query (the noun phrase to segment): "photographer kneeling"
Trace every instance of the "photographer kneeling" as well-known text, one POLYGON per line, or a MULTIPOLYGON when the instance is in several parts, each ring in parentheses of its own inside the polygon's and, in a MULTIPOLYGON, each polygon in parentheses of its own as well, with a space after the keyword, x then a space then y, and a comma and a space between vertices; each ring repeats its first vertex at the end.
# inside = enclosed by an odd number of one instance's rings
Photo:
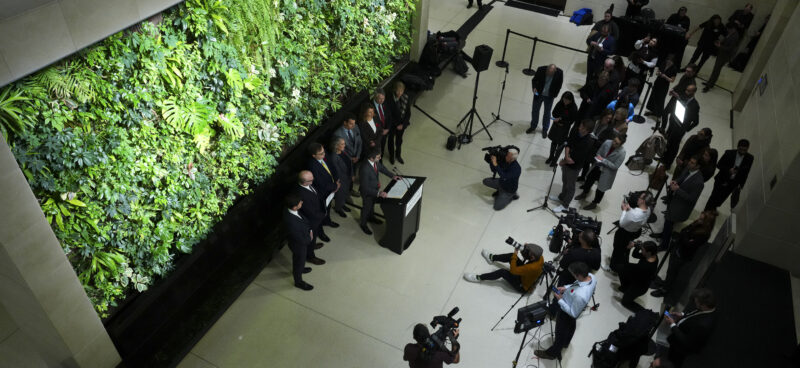
MULTIPOLYGON (((428 329, 425 325, 420 323, 414 326, 413 334, 416 344, 406 344, 403 357, 404 361, 409 361, 409 368, 439 368, 443 366, 443 363, 450 364, 457 364, 460 360, 460 346, 454 338, 451 342, 452 346, 453 354, 437 349, 430 344, 430 333, 428 329)), ((454 337, 458 337, 458 329, 454 331, 454 337)))
POLYGON ((512 287, 521 292, 525 292, 530 291, 536 281, 542 273, 544 261, 542 256, 543 250, 540 246, 530 243, 523 246, 510 238, 506 242, 512 245, 516 244, 514 253, 494 255, 484 248, 481 253, 485 260, 490 264, 494 262, 510 263, 510 271, 503 268, 491 272, 478 275, 470 273, 464 273, 465 280, 472 282, 478 282, 486 280, 496 280, 503 277, 512 287), (520 253, 521 259, 518 255, 518 248, 522 248, 520 253))
POLYGON ((519 149, 510 145, 508 148, 503 161, 499 162, 497 156, 491 153, 490 168, 494 174, 499 175, 499 178, 494 177, 484 179, 483 184, 498 191, 492 194, 495 197, 493 209, 498 210, 502 210, 513 200, 519 199, 517 192, 519 178, 521 174, 521 167, 517 161, 519 153, 519 149))

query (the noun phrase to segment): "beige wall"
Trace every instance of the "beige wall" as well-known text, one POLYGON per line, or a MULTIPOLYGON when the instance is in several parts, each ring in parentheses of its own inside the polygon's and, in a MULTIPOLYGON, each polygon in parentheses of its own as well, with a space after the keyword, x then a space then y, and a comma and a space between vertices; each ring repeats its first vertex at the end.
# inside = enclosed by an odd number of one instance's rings
POLYGON ((0 0, 0 69, 0 87, 21 78, 81 49, 153 15, 182 1, 180 0, 0 0))
POLYGON ((424 47, 427 41, 428 23, 429 5, 431 0, 416 0, 416 10, 412 24, 413 29, 412 32, 412 46, 410 52, 410 60, 418 61, 424 47))
POLYGON ((800 7, 792 0, 792 8, 785 14, 791 14, 789 24, 773 48, 764 68, 755 75, 767 74, 768 84, 763 95, 759 95, 758 88, 754 86, 743 91, 749 97, 741 112, 735 116, 734 139, 747 138, 751 141, 751 151, 756 158, 748 181, 743 191, 740 203, 735 212, 737 216, 736 252, 791 271, 795 275, 800 275, 800 242, 795 230, 800 222, 800 164, 800 144, 797 139, 800 135, 800 51, 796 46, 800 36, 800 7))
MULTIPOLYGON (((736 10, 742 8, 748 2, 754 4, 755 10, 755 17, 748 31, 754 31, 763 24, 765 17, 774 7, 776 0, 747 0, 743 1, 737 0, 651 0, 647 7, 653 9, 657 19, 665 19, 675 12, 682 6, 687 7, 687 14, 691 19, 691 29, 710 18, 713 14, 719 14, 725 21, 736 10)), ((592 8, 596 20, 602 18, 604 12, 611 4, 615 4, 614 16, 623 16, 627 7, 627 0, 566 0, 565 14, 571 16, 572 12, 581 8, 592 8)), ((698 31, 689 43, 695 45, 700 36, 698 31)))
POLYGON ((0 310, 0 332, 9 335, 0 345, 0 366, 35 366, 40 365, 66 367, 112 367, 120 362, 120 358, 103 325, 96 313, 64 252, 46 220, 36 199, 3 137, 0 138, 0 200, 3 210, 0 214, 0 310))

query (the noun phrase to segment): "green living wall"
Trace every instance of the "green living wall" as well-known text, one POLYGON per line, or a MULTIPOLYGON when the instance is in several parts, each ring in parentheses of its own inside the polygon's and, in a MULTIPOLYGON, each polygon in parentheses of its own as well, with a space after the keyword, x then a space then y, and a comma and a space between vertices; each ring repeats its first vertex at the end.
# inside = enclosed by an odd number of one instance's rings
POLYGON ((143 22, 133 30, 117 33, 65 60, 0 90, 0 126, 63 248, 99 314, 104 317, 115 302, 133 292, 144 291, 154 279, 170 274, 176 254, 189 253, 236 201, 272 174, 280 151, 341 106, 341 102, 349 93, 371 87, 390 74, 397 58, 408 53, 414 0, 190 0, 164 13, 159 23, 143 22))

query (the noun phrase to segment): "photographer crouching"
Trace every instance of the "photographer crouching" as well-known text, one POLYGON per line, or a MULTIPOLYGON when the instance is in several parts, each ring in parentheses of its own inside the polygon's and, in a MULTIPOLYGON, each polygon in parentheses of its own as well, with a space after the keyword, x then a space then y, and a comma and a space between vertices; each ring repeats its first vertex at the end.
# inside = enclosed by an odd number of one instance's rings
POLYGON ((482 184, 497 190, 491 195, 495 197, 493 208, 498 211, 503 209, 513 200, 519 199, 517 192, 519 178, 521 174, 521 167, 517 161, 519 153, 519 148, 512 146, 501 147, 496 146, 484 148, 487 152, 484 159, 489 163, 494 176, 490 178, 485 178, 482 184))
POLYGON ((488 280, 496 280, 502 278, 508 282, 514 289, 520 292, 525 292, 530 291, 536 281, 540 276, 542 272, 544 263, 542 255, 544 250, 539 246, 531 243, 523 244, 517 243, 513 238, 509 237, 506 241, 506 243, 515 247, 514 253, 509 253, 494 255, 484 248, 481 253, 487 263, 492 264, 495 262, 509 263, 510 269, 499 268, 495 271, 478 275, 470 273, 464 273, 465 280, 472 282, 478 282, 488 280))
POLYGON ((460 345, 457 341, 459 331, 457 328, 461 319, 456 320, 452 318, 458 311, 458 307, 456 307, 446 316, 436 316, 431 323, 432 327, 436 327, 437 324, 441 326, 435 333, 431 335, 426 325, 420 323, 415 325, 413 332, 413 336, 416 343, 407 344, 404 349, 403 360, 409 362, 409 368, 441 368, 445 364, 457 364, 460 360, 460 345), (451 346, 448 350, 447 344, 451 346))

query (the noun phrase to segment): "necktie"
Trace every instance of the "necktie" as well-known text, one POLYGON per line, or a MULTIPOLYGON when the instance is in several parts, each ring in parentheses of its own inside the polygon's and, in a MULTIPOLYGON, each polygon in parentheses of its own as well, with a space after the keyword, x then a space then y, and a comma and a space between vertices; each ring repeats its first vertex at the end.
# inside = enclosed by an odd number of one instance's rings
POLYGON ((377 164, 378 163, 372 163, 374 171, 375 171, 376 177, 378 179, 377 182, 377 187, 380 188, 380 182, 378 173, 377 164))
POLYGON ((353 141, 354 142, 353 136, 351 130, 348 129, 346 130, 348 138, 352 144, 353 141))
POLYGON ((381 104, 378 104, 378 107, 379 117, 382 123, 384 123, 385 122, 383 113, 382 106, 381 104))
POLYGON ((332 179, 332 174, 324 160, 321 160, 319 161, 331 177, 332 179))
POLYGON ((309 186, 309 189, 315 194, 317 193, 313 187, 314 186, 309 186))

